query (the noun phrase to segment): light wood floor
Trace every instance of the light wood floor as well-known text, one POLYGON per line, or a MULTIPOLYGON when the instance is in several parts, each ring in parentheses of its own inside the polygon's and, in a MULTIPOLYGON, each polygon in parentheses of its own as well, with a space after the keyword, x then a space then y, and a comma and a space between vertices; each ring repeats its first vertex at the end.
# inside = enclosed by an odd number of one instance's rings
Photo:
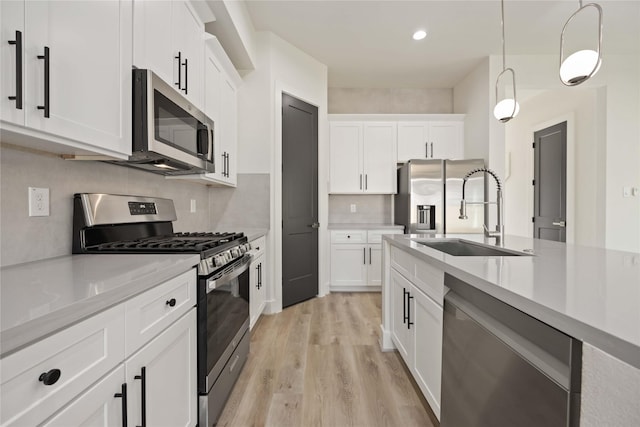
POLYGON ((218 426, 272 426, 276 427, 295 426, 307 427, 316 426, 336 427, 349 426, 431 427, 439 425, 432 412, 409 375, 397 352, 381 352, 378 343, 381 319, 381 293, 334 293, 322 298, 316 298, 286 309, 276 315, 263 316, 252 331, 250 356, 220 418, 218 426))

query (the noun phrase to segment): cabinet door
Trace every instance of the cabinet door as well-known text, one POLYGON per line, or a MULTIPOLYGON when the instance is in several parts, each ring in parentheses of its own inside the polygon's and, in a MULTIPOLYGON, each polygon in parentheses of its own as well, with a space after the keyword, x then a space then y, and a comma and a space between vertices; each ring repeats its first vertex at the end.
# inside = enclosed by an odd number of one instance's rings
POLYGON ((333 244, 331 247, 331 286, 367 286, 367 258, 366 245, 354 244, 333 244))
POLYGON ((198 423, 197 417, 196 336, 196 312, 195 307, 179 320, 131 357, 125 364, 128 389, 128 422, 132 425, 192 427, 198 423), (143 422, 143 413, 146 418, 143 422), (145 393, 141 393, 144 387, 145 393))
POLYGON ((382 255, 381 244, 372 244, 368 246, 368 272, 367 276, 369 285, 376 286, 381 286, 382 282, 382 255))
POLYGON ((414 361, 413 370, 415 379, 437 417, 439 418, 440 406, 442 360, 442 343, 443 309, 431 299, 414 287, 411 292, 413 297, 411 311, 411 319, 415 325, 414 335, 415 339, 413 357, 414 361))
POLYGON ((265 305, 264 276, 265 278, 264 265, 264 255, 260 255, 252 261, 250 268, 250 327, 252 327, 261 315, 265 305))
POLYGON ((463 148, 464 144, 463 137, 463 123, 459 122, 448 122, 431 122, 429 126, 429 132, 430 150, 430 158, 443 159, 459 159, 463 158, 463 148))
POLYGON ((203 87, 202 77, 204 50, 204 26, 189 5, 189 2, 185 0, 173 0, 173 21, 174 49, 179 52, 181 57, 180 83, 180 92, 185 96, 198 108, 202 109, 203 87))
POLYGON ((206 54, 204 72, 205 95, 204 100, 204 113, 214 121, 214 144, 213 148, 214 172, 211 176, 217 179, 222 179, 222 172, 223 164, 220 145, 220 119, 222 71, 221 67, 212 51, 208 47, 206 54))
POLYGON ((125 373, 124 365, 121 365, 108 375, 43 424, 43 427, 102 426, 106 427, 117 426, 123 426, 123 407, 122 386, 125 382, 125 373), (116 393, 121 395, 116 397, 116 393))
POLYGON ((391 326, 392 338, 399 352, 407 365, 411 368, 412 364, 413 351, 412 332, 412 325, 408 325, 407 320, 409 313, 409 301, 406 294, 411 292, 411 283, 399 273, 392 268, 390 278, 391 318, 391 326))
POLYGON ((75 2, 59 1, 27 1, 25 11, 25 36, 26 44, 25 61, 27 101, 25 123, 29 127, 94 146, 106 153, 131 154, 131 131, 132 5, 129 1, 104 1, 75 2), (49 94, 50 118, 43 117, 45 111, 36 107, 45 104, 45 60, 37 57, 44 54, 45 47, 49 47, 49 94))
POLYGON ((174 85, 178 82, 177 77, 178 61, 175 57, 178 51, 174 52, 173 33, 173 10, 172 1, 154 1, 134 0, 133 65, 139 68, 150 69, 168 84, 174 85))
POLYGON ((0 120, 23 125, 25 108, 24 103, 24 60, 17 64, 18 57, 24 58, 25 35, 24 26, 24 1, 1 1, 0 6, 0 62, 1 66, 0 73, 0 120), (18 96, 18 86, 22 79, 22 108, 18 108, 17 99, 10 100, 9 96, 18 96), (16 31, 19 31, 22 38, 21 47, 16 40, 16 31), (16 43, 9 45, 9 40, 16 43))
POLYGON ((362 166, 363 132, 363 127, 361 123, 349 122, 331 122, 330 127, 330 193, 361 193, 364 189, 362 166))
POLYGON ((225 77, 221 83, 220 125, 220 149, 217 154, 222 163, 224 175, 222 179, 232 185, 235 185, 237 181, 237 173, 236 169, 237 161, 236 157, 237 135, 237 92, 233 83, 225 77))
POLYGON ((398 122, 397 159, 398 162, 405 162, 411 159, 425 159, 430 157, 428 134, 428 122, 398 122))
POLYGON ((382 122, 378 123, 364 123, 364 132, 363 166, 364 178, 364 190, 366 193, 383 194, 391 194, 397 192, 396 185, 396 176, 397 172, 396 159, 396 147, 397 135, 396 124, 392 122, 382 122))

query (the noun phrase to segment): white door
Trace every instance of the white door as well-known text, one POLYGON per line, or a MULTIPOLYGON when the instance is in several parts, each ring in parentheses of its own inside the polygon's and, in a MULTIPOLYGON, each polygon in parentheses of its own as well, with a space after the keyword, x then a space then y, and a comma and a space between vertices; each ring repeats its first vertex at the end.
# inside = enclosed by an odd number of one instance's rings
POLYGON ((414 306, 411 314, 415 329, 414 377, 434 412, 439 418, 440 406, 442 359, 442 343, 443 309, 430 298, 414 287, 412 291, 414 306))
POLYGON ((429 135, 430 147, 431 158, 442 159, 459 159, 463 158, 463 123, 459 122, 448 122, 431 122, 429 128, 429 135))
POLYGON ((24 60, 20 63, 16 62, 20 56, 24 57, 25 36, 24 25, 24 1, 1 1, 0 6, 0 61, 1 65, 0 74, 0 115, 1 120, 21 125, 24 125, 24 114, 25 108, 24 101, 24 60), (19 100, 18 87, 22 80, 22 108, 18 108, 17 104, 19 100), (19 32, 18 38, 22 38, 21 43, 16 40, 16 32, 19 32), (16 97, 13 101, 8 97, 16 97))
POLYGON ((42 427, 66 427, 85 426, 106 427, 123 426, 123 400, 126 396, 122 387, 125 382, 125 370, 124 365, 119 365, 116 369, 78 397, 74 401, 43 424, 42 427))
POLYGON ((198 423, 197 417, 196 336, 196 312, 194 308, 126 361, 126 375, 128 387, 128 422, 132 425, 192 427, 198 423), (143 413, 146 417, 146 425, 143 421, 143 413), (143 384, 145 389, 144 397, 142 393, 143 384))
POLYGON ((211 51, 207 48, 207 54, 205 60, 204 80, 205 86, 204 109, 205 114, 214 121, 214 138, 213 155, 215 171, 213 175, 216 179, 222 179, 223 161, 221 154, 223 151, 220 145, 220 115, 222 91, 222 70, 217 60, 211 51))
POLYGON ((134 0, 133 65, 139 68, 150 69, 168 84, 173 85, 177 82, 177 68, 178 60, 174 57, 178 54, 174 51, 173 34, 171 30, 173 25, 172 1, 142 1, 134 0))
POLYGON ((397 348, 404 360, 407 366, 411 367, 411 358, 413 354, 412 331, 407 324, 407 319, 409 307, 407 293, 411 291, 411 283, 396 271, 392 269, 390 278, 391 316, 391 326, 392 338, 397 348))
POLYGON ((223 78, 221 85, 220 124, 220 149, 217 155, 222 162, 223 180, 235 186, 237 179, 237 175, 236 166, 237 162, 236 157, 237 135, 237 92, 235 86, 227 78, 223 78))
POLYGON ((265 274, 263 270, 264 266, 264 255, 262 254, 257 257, 252 261, 249 274, 250 286, 250 327, 253 327, 255 323, 261 315, 265 305, 265 301, 264 280, 265 274))
POLYGON ((333 244, 331 247, 331 286, 367 286, 367 260, 366 245, 354 244, 333 244))
POLYGON ((373 244, 368 246, 368 281, 369 285, 376 286, 381 286, 382 270, 382 252, 380 244, 373 244))
POLYGON ((396 150, 397 132, 396 123, 392 122, 374 122, 364 124, 364 138, 363 161, 364 183, 364 191, 368 193, 381 194, 387 193, 390 194, 396 192, 396 175, 397 171, 396 162, 396 150))
POLYGON ((203 95, 203 85, 202 80, 204 49, 204 26, 190 7, 188 1, 182 0, 173 0, 173 15, 174 41, 176 50, 181 53, 181 66, 180 75, 181 79, 180 92, 190 100, 197 108, 202 109, 203 95))
POLYGON ((120 154, 131 154, 131 95, 132 3, 127 1, 104 1, 76 2, 56 1, 27 1, 25 12, 25 37, 27 41, 25 56, 27 105, 25 121, 27 126, 120 154), (46 56, 45 46, 49 48, 49 60, 37 56, 46 56), (45 88, 49 85, 49 101, 47 106, 45 88), (48 61, 50 72, 48 79, 44 72, 48 61), (48 108, 49 118, 45 117, 48 108))
POLYGON ((330 193, 361 193, 364 187, 362 167, 363 131, 363 127, 361 123, 349 122, 332 122, 330 125, 330 193))
POLYGON ((397 159, 398 162, 405 162, 411 159, 424 159, 429 158, 428 123, 424 122, 398 122, 397 159))

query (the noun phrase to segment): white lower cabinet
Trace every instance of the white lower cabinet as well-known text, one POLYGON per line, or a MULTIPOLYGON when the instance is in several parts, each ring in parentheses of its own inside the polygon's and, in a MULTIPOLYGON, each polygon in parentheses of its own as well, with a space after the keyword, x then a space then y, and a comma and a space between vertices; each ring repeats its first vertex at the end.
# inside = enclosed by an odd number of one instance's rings
POLYGON ((250 293, 249 297, 250 305, 250 328, 254 328, 253 327, 263 312, 266 304, 266 287, 265 289, 267 275, 265 269, 266 262, 265 249, 265 245, 266 241, 265 237, 261 237, 251 242, 254 257, 250 266, 250 293))
POLYGON ((374 230, 331 230, 331 282, 332 290, 343 290, 350 291, 379 289, 381 285, 382 272, 381 251, 381 235, 386 234, 403 234, 402 229, 378 229, 374 230))
POLYGON ((148 290, 134 298, 102 312, 18 351, 0 359, 0 426, 44 425, 49 426, 125 426, 123 408, 125 402, 128 425, 169 426, 193 426, 197 424, 197 360, 195 290, 196 270, 192 270, 148 290), (140 334, 139 326, 145 326, 144 330, 154 330, 153 334, 140 334), (137 342, 137 348, 126 348, 125 343, 137 342), (132 331, 138 340, 125 339, 132 331))
POLYGON ((391 260, 390 281, 388 285, 391 311, 390 322, 391 338, 427 401, 438 419, 440 415, 442 356, 443 298, 445 292, 443 272, 428 264, 396 248, 391 248, 391 260))
POLYGON ((191 427, 197 424, 196 343, 196 310, 192 309, 189 313, 172 325, 126 361, 128 421, 133 425, 191 427))

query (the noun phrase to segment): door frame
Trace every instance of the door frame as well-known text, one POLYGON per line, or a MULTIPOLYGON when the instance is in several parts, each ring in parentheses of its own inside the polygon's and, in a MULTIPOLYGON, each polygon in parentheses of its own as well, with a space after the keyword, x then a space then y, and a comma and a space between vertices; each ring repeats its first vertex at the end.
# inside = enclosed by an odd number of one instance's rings
MULTIPOLYGON (((575 240, 575 117, 574 113, 570 112, 534 125, 530 128, 531 142, 534 142, 534 133, 563 122, 567 122, 566 131, 567 152, 566 163, 566 243, 574 244, 575 240)), ((533 185, 529 185, 528 211, 532 217, 534 214, 534 190, 533 185)), ((532 147, 530 152, 529 173, 530 179, 534 180, 535 159, 534 150, 532 147)), ((533 235, 533 227, 531 227, 531 235, 533 235)))
POLYGON ((282 82, 276 79, 274 95, 274 144, 270 182, 274 198, 271 204, 271 232, 273 237, 270 251, 272 260, 269 264, 273 266, 272 279, 274 295, 270 295, 269 313, 276 313, 282 311, 282 206, 282 97, 285 93, 318 108, 318 220, 320 224, 318 231, 318 296, 325 296, 328 292, 328 281, 326 275, 328 256, 327 226, 328 216, 328 209, 327 184, 328 180, 327 165, 327 152, 326 136, 327 121, 326 112, 321 111, 321 100, 314 99, 311 94, 282 82))

